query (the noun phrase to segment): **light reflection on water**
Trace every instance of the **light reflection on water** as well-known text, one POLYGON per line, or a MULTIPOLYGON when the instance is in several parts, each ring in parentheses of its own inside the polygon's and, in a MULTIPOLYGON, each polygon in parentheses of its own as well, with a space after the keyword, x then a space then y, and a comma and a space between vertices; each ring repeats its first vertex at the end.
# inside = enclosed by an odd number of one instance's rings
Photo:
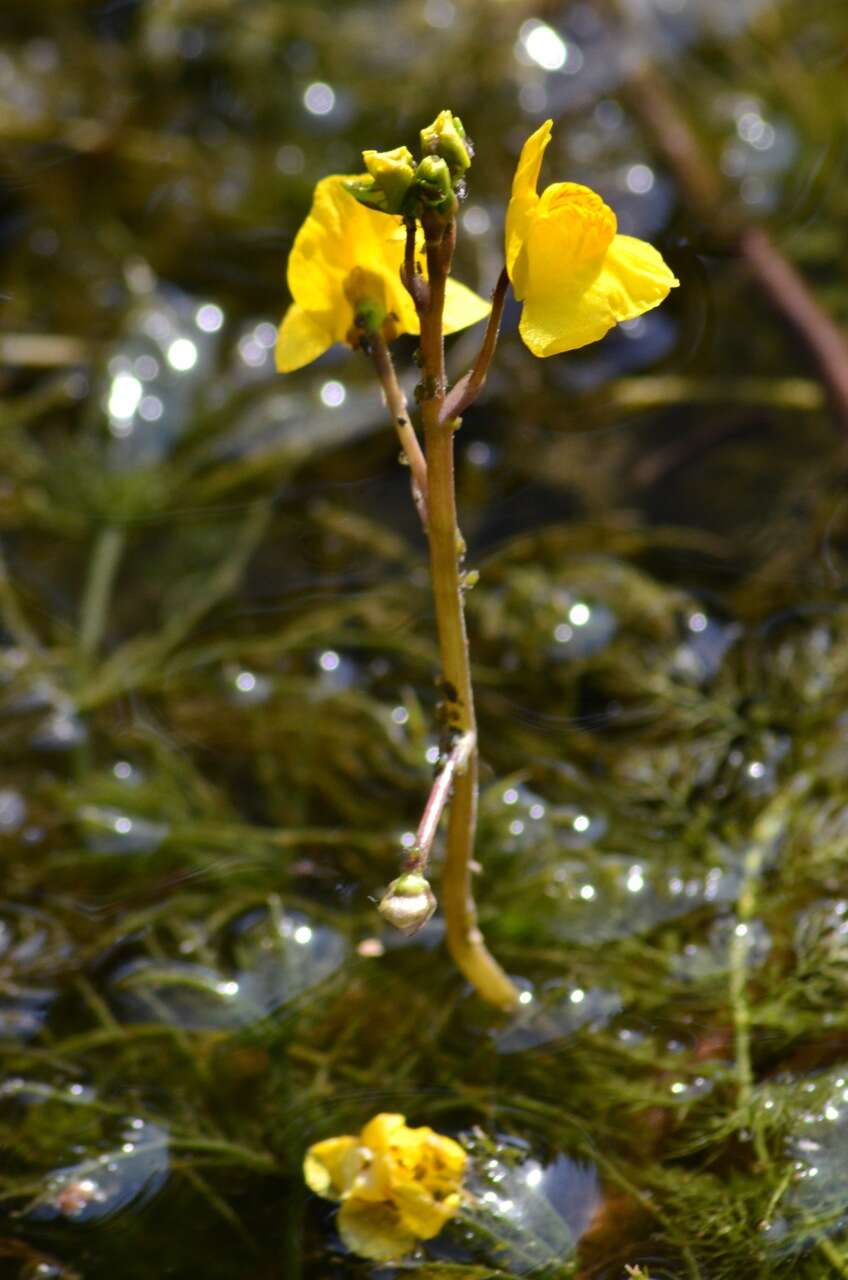
POLYGON ((142 957, 118 966, 108 978, 109 996, 123 1021, 164 1023, 190 1029, 247 1027, 262 1020, 319 985, 338 971, 349 950, 341 933, 300 913, 258 908, 233 921, 220 941, 221 950, 232 953, 226 971, 183 959, 166 962, 142 957))

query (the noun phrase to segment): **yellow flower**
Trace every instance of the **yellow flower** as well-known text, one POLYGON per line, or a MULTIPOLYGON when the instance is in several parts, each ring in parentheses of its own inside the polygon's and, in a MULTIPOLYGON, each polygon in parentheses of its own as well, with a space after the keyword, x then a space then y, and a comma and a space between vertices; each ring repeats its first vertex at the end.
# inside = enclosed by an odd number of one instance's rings
MULTIPOLYGON (((413 302, 399 278, 406 240, 402 218, 364 207, 345 188, 345 182, 361 179, 334 174, 318 182, 311 211, 296 236, 288 264, 288 284, 293 300, 279 329, 276 352, 277 369, 287 374, 313 361, 337 341, 357 346, 361 334, 355 322, 360 316, 370 328, 381 331, 388 340, 400 333, 419 333, 419 323, 413 302)), ((455 332, 481 320, 489 312, 489 304, 459 282, 449 281, 446 293, 444 321, 445 333, 455 332)))
POLYGON ((350 1250, 362 1257, 377 1261, 395 1261, 409 1252, 417 1240, 434 1238, 458 1209, 467 1156, 460 1144, 426 1127, 409 1129, 403 1115, 382 1113, 367 1123, 358 1136, 340 1136, 311 1145, 306 1154, 303 1167, 306 1184, 319 1196, 342 1202, 337 1221, 340 1236, 350 1250))
POLYGON ((506 222, 506 265, 517 300, 524 302, 520 322, 520 335, 533 354, 542 358, 580 347, 601 339, 616 323, 636 317, 660 304, 678 282, 656 249, 640 239, 618 234, 615 214, 592 189, 573 183, 557 183, 547 187, 539 197, 536 189, 544 152, 551 138, 552 121, 548 120, 525 142, 515 174, 506 222))

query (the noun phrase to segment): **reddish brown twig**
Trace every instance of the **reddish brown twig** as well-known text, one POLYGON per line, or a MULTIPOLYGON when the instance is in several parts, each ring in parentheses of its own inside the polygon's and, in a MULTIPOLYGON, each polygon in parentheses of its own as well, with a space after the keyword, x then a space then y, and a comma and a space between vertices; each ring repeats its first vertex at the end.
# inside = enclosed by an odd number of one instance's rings
POLYGON ((459 416, 477 397, 485 382, 498 339, 509 282, 506 267, 503 267, 492 295, 492 305, 482 345, 471 369, 447 392, 440 414, 440 422, 446 422, 459 416))
POLYGON ((442 813, 449 799, 456 775, 464 770, 471 754, 476 747, 474 733, 468 733, 460 736, 443 762, 435 778, 416 833, 415 842, 405 864, 405 870, 426 873, 431 849, 442 813))
POLYGON ((683 199, 723 240, 738 251, 766 296, 799 335, 816 363, 822 380, 827 388, 837 422, 843 431, 848 433, 848 338, 818 301, 802 276, 775 244, 763 227, 748 222, 743 213, 728 199, 725 186, 685 119, 679 103, 656 67, 643 65, 628 81, 628 94, 633 106, 677 178, 683 199))
POLYGON ((405 224, 406 228, 406 235, 404 261, 401 271, 401 280, 411 297, 416 309, 419 313, 429 307, 429 290, 428 285, 418 269, 416 261, 416 243, 417 225, 415 219, 407 219, 405 224))

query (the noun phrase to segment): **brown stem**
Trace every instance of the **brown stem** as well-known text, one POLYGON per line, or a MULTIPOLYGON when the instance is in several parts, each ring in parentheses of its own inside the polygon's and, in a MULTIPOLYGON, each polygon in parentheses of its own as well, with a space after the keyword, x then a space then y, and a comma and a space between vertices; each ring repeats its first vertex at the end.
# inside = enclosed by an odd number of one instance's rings
POLYGON ((449 726, 457 733, 470 738, 472 744, 465 769, 457 775, 449 812, 446 858, 442 882, 442 896, 448 946, 457 965, 483 998, 502 1008, 514 1008, 519 995, 510 980, 490 954, 479 929, 471 884, 471 866, 476 826, 477 775, 476 726, 459 563, 462 544, 456 518, 452 426, 439 421, 444 400, 445 376, 442 317, 446 284, 456 229, 435 216, 424 219, 428 267, 429 295, 427 308, 419 310, 424 394, 421 404, 428 464, 430 557, 441 662, 449 726))
POLYGON ((455 743, 436 776, 416 833, 415 844, 405 864, 405 871, 426 873, 430 853, 441 816, 450 797, 455 778, 467 767, 469 757, 474 751, 475 741, 472 734, 463 734, 455 743))
POLYGON ((843 431, 848 432, 848 338, 815 297, 805 280, 761 227, 747 222, 743 213, 729 202, 724 184, 683 115, 675 96, 655 66, 642 65, 627 84, 631 102, 676 176, 684 199, 726 242, 738 250, 763 292, 801 338, 817 365, 821 379, 828 390, 838 424, 843 431))
POLYGON ((507 270, 504 265, 492 295, 492 305, 483 342, 472 367, 447 393, 440 415, 440 421, 447 422, 456 418, 473 403, 485 383, 489 368, 497 343, 509 282, 507 270))
POLYGON ((820 305, 798 271, 780 251, 763 228, 751 225, 742 231, 738 240, 742 255, 768 297, 805 341, 818 367, 843 430, 848 431, 848 341, 845 334, 820 305))
POLYGON ((368 346, 403 453, 410 467, 410 483, 413 500, 425 533, 427 528, 427 464, 416 433, 410 419, 405 396, 399 384, 389 350, 381 334, 376 334, 368 339, 368 346))
POLYGON ((417 226, 415 218, 406 219, 406 235, 404 261, 401 271, 401 280, 411 297, 416 308, 419 313, 429 305, 429 290, 428 285, 419 272, 416 263, 416 238, 417 226))

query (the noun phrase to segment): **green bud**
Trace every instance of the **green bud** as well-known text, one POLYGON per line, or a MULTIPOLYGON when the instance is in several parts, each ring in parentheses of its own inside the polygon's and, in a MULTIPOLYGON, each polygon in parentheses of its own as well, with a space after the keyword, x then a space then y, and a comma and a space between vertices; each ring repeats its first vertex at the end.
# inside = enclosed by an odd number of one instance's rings
POLYGON ((450 171, 447 163, 443 158, 433 155, 428 155, 423 158, 417 167, 415 174, 417 192, 423 203, 445 213, 452 213, 456 206, 456 197, 453 190, 450 171))
POLYGON ((462 174, 469 168, 473 151, 460 119, 447 109, 440 112, 433 123, 421 131, 420 136, 422 149, 425 154, 434 154, 444 159, 449 166, 453 174, 462 174))
POLYGON ((431 918, 436 907, 436 900, 428 881, 424 876, 417 872, 406 872, 391 883, 378 906, 378 910, 385 920, 407 936, 414 934, 431 918))
POLYGON ((384 207, 387 212, 397 214, 401 213, 404 199, 415 178, 414 159, 408 148, 401 146, 390 151, 380 152, 373 150, 366 150, 362 154, 364 164, 376 187, 384 193, 386 202, 384 207))

